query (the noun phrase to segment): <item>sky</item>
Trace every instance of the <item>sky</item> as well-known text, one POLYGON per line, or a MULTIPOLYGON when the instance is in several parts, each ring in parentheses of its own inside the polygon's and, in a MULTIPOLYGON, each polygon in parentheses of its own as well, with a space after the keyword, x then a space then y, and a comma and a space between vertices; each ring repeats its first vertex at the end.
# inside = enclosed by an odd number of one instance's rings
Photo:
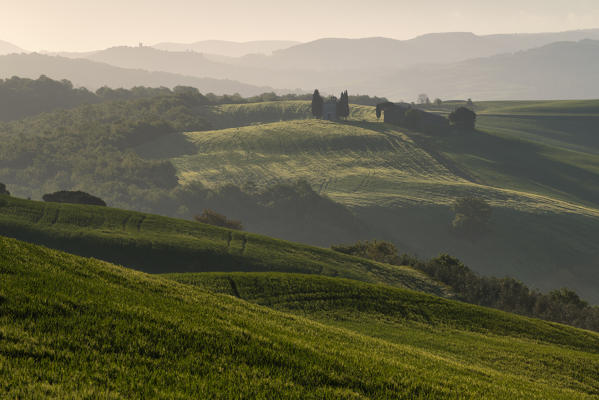
POLYGON ((466 31, 478 34, 540 32, 548 32, 594 28, 599 28, 599 0, 391 0, 292 0, 220 0, 216 1, 160 0, 0 0, 0 40, 8 41, 30 51, 78 51, 95 50, 117 45, 155 44, 161 42, 190 42, 215 39, 238 41, 283 39, 305 42, 325 37, 366 37, 381 36, 399 39, 408 39, 424 33, 466 31))

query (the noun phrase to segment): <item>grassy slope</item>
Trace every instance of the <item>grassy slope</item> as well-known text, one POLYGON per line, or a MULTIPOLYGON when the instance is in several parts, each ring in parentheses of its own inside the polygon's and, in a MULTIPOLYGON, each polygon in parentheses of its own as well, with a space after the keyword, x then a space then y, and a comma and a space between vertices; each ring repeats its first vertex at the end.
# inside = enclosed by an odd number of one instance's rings
MULTIPOLYGON (((563 285, 575 288, 587 299, 598 303, 599 273, 596 268, 599 252, 595 239, 599 234, 599 158, 592 150, 597 137, 586 121, 595 110, 597 102, 507 102, 477 103, 479 126, 484 132, 432 139, 376 122, 373 107, 352 107, 352 118, 346 123, 306 120, 308 102, 285 102, 280 107, 307 107, 300 120, 258 124, 267 108, 274 114, 268 121, 278 121, 275 103, 221 107, 222 113, 236 116, 242 108, 243 119, 233 118, 221 126, 229 129, 185 134, 186 152, 170 158, 178 168, 182 182, 199 180, 212 187, 226 182, 243 183, 249 180, 266 184, 282 179, 305 178, 324 194, 348 207, 381 231, 379 236, 405 244, 404 250, 429 256, 445 252, 457 255, 480 272, 502 276, 511 275, 545 291, 563 285), (473 195, 488 199, 494 207, 493 234, 474 243, 454 237, 447 228, 452 217, 449 206, 457 196, 473 195), (570 117, 551 121, 548 116, 556 114, 562 106, 570 117), (499 115, 498 110, 509 108, 514 114, 499 115), (539 117, 529 115, 522 117, 534 109, 539 117), (516 116, 516 106, 526 110, 516 116)), ((440 111, 453 109, 458 103, 448 103, 440 111)), ((167 148, 169 143, 161 143, 155 148, 167 148)))
POLYGON ((413 288, 442 295, 446 293, 443 287, 419 272, 407 267, 395 267, 340 254, 330 250, 273 239, 255 234, 230 230, 193 222, 122 210, 100 207, 37 202, 0 196, 0 234, 45 245, 77 254, 94 257, 149 272, 226 271, 268 271, 297 272, 328 275, 413 288))
POLYGON ((597 336, 587 332, 503 314, 503 318, 492 318, 493 326, 487 334, 477 333, 477 316, 498 313, 452 302, 435 305, 433 299, 399 291, 403 303, 426 304, 432 314, 447 322, 447 315, 471 317, 471 327, 445 327, 435 322, 412 322, 407 317, 404 333, 415 333, 416 337, 394 333, 396 338, 378 338, 269 309, 191 286, 11 240, 0 238, 0 392, 3 398, 55 397, 60 398, 187 398, 191 397, 282 398, 595 398, 599 394, 597 336), (519 333, 532 328, 534 340, 519 333), (462 346, 468 350, 463 356, 454 352, 462 346), (559 345, 560 337, 572 344, 568 346, 559 345), (426 342, 436 333, 434 343, 426 342))

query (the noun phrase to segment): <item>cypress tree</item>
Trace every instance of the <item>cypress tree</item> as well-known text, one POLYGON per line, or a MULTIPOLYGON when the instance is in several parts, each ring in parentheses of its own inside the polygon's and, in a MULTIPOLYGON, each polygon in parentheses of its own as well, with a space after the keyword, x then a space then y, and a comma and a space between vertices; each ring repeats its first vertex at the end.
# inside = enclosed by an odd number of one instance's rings
POLYGON ((343 103, 344 109, 343 108, 344 113, 344 117, 347 118, 348 118, 350 114, 349 101, 349 97, 348 92, 346 89, 344 96, 344 105, 343 103))
POLYGON ((312 102, 311 106, 312 110, 312 115, 317 118, 321 118, 323 113, 323 104, 324 102, 318 90, 319 89, 316 89, 313 94, 312 102))

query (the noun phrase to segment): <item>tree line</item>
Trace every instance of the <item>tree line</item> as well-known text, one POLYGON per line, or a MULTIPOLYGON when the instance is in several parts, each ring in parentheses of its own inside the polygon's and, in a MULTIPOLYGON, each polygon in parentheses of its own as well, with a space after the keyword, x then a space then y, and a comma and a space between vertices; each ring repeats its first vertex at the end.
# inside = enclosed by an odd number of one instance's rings
MULTIPOLYGON (((345 118, 349 117, 350 113, 349 102, 350 104, 350 97, 347 90, 342 91, 339 98, 332 96, 327 100, 327 103, 334 104, 335 108, 335 116, 338 118, 345 118)), ((311 111, 312 115, 316 118, 322 118, 324 113, 324 109, 325 101, 320 94, 319 90, 317 88, 312 95, 311 111)))
POLYGON ((579 297, 574 291, 564 288, 546 293, 542 293, 511 277, 501 278, 481 276, 465 265, 458 259, 446 254, 427 260, 422 259, 406 254, 401 254, 393 244, 387 241, 360 241, 350 245, 342 245, 332 246, 333 250, 347 254, 399 266, 410 266, 447 285, 451 288, 457 299, 469 303, 498 309, 522 315, 565 324, 599 332, 599 307, 590 305, 579 297))
MULTIPOLYGON (((68 80, 55 80, 43 75, 36 79, 14 77, 6 79, 0 79, 0 121, 10 121, 62 109, 69 109, 88 104, 96 104, 111 101, 126 101, 168 96, 179 96, 184 93, 199 92, 196 88, 179 86, 172 89, 164 87, 153 88, 147 87, 134 87, 130 89, 102 87, 93 92, 83 87, 77 88, 68 80)), ((280 95, 273 92, 269 92, 259 95, 245 98, 238 94, 220 95, 209 93, 197 96, 203 105, 240 104, 276 101, 299 100, 309 100, 313 97, 309 94, 284 94, 280 95)), ((362 95, 351 96, 351 102, 355 104, 374 105, 387 99, 362 95)))

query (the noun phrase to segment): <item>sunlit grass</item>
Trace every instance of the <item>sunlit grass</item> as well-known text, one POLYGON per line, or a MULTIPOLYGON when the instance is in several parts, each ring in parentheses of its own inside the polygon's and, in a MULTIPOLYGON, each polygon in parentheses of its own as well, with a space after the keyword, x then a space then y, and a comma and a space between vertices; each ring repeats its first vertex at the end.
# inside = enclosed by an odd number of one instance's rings
MULTIPOLYGON (((385 287, 353 286, 352 281, 339 281, 340 289, 380 300, 392 308, 367 316, 359 310, 362 303, 367 311, 378 304, 358 300, 344 305, 334 283, 275 277, 270 287, 289 296, 298 293, 295 302, 270 306, 306 314, 308 318, 256 305, 200 288, 11 240, 0 238, 0 392, 3 398, 285 398, 494 398, 501 399, 592 398, 598 394, 596 335, 573 329, 428 297, 420 297, 410 292, 390 292, 385 287), (493 322, 482 330, 478 316, 493 322), (436 316, 429 322, 417 316, 436 316), (311 296, 304 288, 316 288, 311 296), (412 310, 402 317, 402 309, 412 310), (323 297, 322 288, 331 294, 323 297), (565 338, 569 345, 558 344, 565 338)), ((235 277, 240 291, 252 290, 235 277)))

